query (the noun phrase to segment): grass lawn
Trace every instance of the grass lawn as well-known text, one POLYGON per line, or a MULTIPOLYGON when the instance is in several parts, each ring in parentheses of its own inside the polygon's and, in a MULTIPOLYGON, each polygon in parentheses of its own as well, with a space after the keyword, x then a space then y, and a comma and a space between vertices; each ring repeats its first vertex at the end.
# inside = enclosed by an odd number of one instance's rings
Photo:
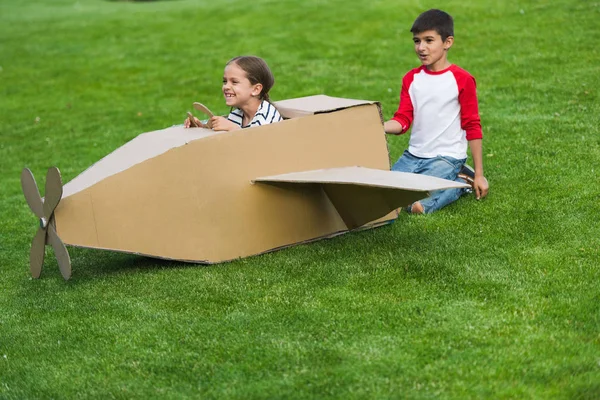
MULTIPOLYGON (((278 0, 180 0, 145 2, 90 0, 0 0, 0 399, 116 398, 121 399, 425 398, 600 399, 600 75, 599 70, 600 2, 589 0, 449 0, 442 4, 428 0, 278 0), (27 165, 42 183, 48 166, 58 165, 66 183, 94 162, 139 134, 182 122, 193 101, 200 101, 219 113, 227 113, 220 89, 223 66, 233 55, 256 54, 266 59, 276 76, 273 100, 317 94, 381 101, 385 119, 396 110, 402 74, 418 65, 408 29, 419 12, 439 6, 455 16, 455 43, 449 59, 476 76, 484 134, 484 162, 491 193, 483 202, 467 197, 429 217, 402 215, 391 225, 220 265, 201 266, 70 247, 74 276, 65 283, 49 248, 41 280, 31 280, 28 267, 29 247, 38 225, 20 192, 20 170, 27 165)), ((391 159, 395 161, 407 145, 408 135, 388 138, 391 159)))

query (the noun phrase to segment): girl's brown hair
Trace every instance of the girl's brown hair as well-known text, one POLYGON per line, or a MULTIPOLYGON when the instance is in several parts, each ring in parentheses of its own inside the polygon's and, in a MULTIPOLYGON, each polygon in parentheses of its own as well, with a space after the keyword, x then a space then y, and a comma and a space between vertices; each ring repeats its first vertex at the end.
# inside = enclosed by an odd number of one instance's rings
POLYGON ((228 61, 226 65, 235 64, 245 71, 248 79, 252 85, 260 83, 262 87, 261 93, 259 95, 260 101, 265 100, 270 102, 269 93, 275 82, 273 74, 265 61, 261 58, 254 56, 239 56, 228 61))

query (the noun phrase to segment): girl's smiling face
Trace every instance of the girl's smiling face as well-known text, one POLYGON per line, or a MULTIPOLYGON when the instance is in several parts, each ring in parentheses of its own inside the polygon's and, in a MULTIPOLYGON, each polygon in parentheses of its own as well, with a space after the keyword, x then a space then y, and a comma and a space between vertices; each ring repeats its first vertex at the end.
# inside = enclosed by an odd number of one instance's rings
POLYGON ((227 106, 241 108, 249 103, 254 98, 258 98, 263 86, 259 83, 253 85, 247 77, 247 73, 236 64, 233 62, 226 66, 224 70, 222 91, 224 95, 227 106))

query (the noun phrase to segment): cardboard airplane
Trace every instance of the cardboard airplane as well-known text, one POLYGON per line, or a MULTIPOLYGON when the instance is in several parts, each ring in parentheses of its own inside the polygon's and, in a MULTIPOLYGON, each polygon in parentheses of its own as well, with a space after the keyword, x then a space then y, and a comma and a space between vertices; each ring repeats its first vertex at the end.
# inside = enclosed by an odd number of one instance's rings
POLYGON ((30 269, 34 279, 40 276, 46 243, 53 247, 63 278, 71 277, 71 262, 65 245, 130 253, 159 258, 211 264, 259 254, 344 233, 357 228, 372 228, 394 220, 398 209, 428 196, 430 191, 469 185, 433 177, 390 171, 389 156, 380 108, 378 103, 319 95, 276 102, 277 107, 285 120, 274 124, 228 132, 217 132, 202 128, 185 129, 179 126, 141 134, 103 158, 62 187, 59 170, 51 167, 47 173, 45 199, 41 198, 31 170, 24 168, 21 178, 24 195, 31 209, 40 220, 40 227, 32 243, 30 254, 30 269))

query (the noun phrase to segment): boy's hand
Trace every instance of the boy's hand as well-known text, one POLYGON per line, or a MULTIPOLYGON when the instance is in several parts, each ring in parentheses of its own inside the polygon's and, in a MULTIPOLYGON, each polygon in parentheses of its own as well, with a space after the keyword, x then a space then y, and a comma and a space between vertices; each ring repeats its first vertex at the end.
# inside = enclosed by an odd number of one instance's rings
POLYGON ((210 128, 216 131, 230 131, 240 129, 240 126, 230 121, 226 118, 219 116, 213 116, 208 120, 207 125, 210 128))
POLYGON ((489 188, 489 185, 487 179, 483 176, 477 176, 477 174, 474 178, 473 188, 474 188, 476 199, 478 200, 482 198, 487 196, 489 188))
POLYGON ((404 129, 402 125, 397 121, 392 119, 393 120, 386 121, 384 124, 384 129, 387 134, 393 134, 398 135, 402 133, 404 129))

